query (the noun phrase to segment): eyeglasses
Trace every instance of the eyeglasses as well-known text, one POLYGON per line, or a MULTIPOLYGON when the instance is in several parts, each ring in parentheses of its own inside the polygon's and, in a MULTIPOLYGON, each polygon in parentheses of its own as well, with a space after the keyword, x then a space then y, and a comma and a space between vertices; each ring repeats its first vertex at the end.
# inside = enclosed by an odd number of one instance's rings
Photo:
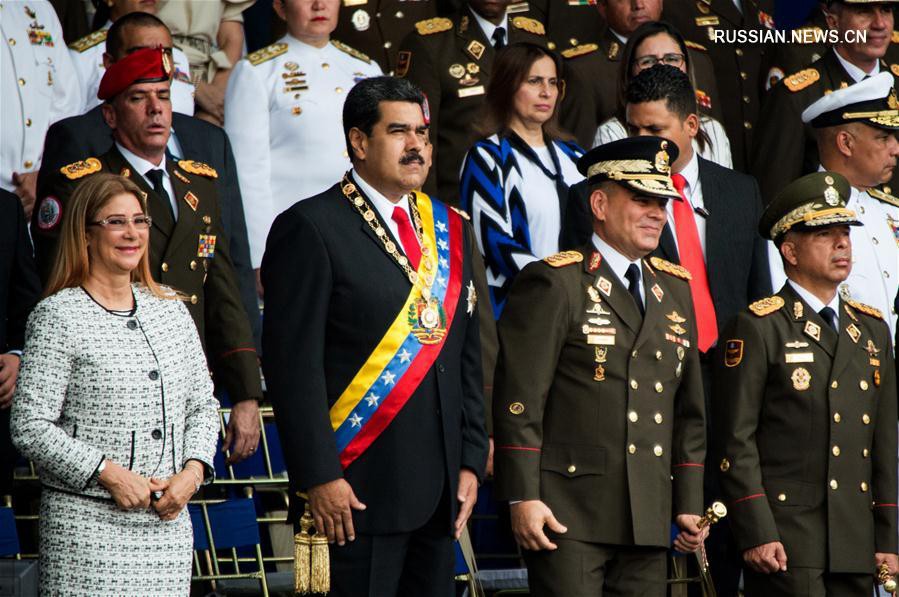
POLYGON ((659 58, 658 56, 652 55, 643 56, 636 59, 635 63, 641 70, 650 68, 661 62, 663 64, 674 67, 679 67, 683 65, 685 57, 684 54, 678 53, 668 53, 659 58))
POLYGON ((127 227, 129 223, 133 223, 134 227, 140 230, 144 230, 149 228, 152 222, 152 217, 145 215, 131 217, 121 216, 112 216, 99 221, 89 223, 89 225, 96 226, 102 226, 107 229, 113 231, 124 231, 127 227))

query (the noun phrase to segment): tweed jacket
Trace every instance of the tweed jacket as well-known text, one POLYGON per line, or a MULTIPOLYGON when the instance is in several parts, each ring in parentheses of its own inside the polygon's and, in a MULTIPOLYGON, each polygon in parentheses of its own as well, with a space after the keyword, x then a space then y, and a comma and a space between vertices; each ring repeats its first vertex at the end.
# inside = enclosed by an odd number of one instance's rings
POLYGON ((27 323, 25 348, 11 416, 11 437, 22 454, 36 463, 42 484, 67 492, 109 499, 111 495, 92 478, 104 457, 145 477, 166 478, 181 470, 186 459, 195 459, 204 463, 210 480, 218 430, 217 402, 196 328, 185 306, 178 300, 164 300, 135 285, 136 311, 129 317, 108 313, 81 288, 66 288, 38 303, 27 323))

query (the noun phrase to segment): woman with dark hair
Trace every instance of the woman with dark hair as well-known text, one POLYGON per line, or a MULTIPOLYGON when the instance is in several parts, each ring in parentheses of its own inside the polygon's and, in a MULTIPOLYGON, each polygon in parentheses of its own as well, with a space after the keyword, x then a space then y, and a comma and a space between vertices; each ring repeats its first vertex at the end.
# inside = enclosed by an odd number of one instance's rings
POLYGON ((497 53, 485 98, 485 113, 481 131, 485 136, 470 149, 463 164, 460 191, 462 208, 471 215, 480 250, 485 257, 491 301, 495 316, 499 317, 513 277, 528 263, 559 251, 559 237, 569 186, 583 179, 575 164, 584 152, 558 127, 558 108, 564 86, 560 77, 561 65, 557 55, 537 44, 515 43, 497 53))
POLYGON ((42 488, 40 511, 40 594, 94 597, 107 595, 186 596, 190 591, 193 536, 186 502, 211 478, 219 424, 213 387, 197 329, 183 302, 186 297, 152 280, 149 263, 151 221, 140 188, 124 177, 100 173, 83 181, 67 203, 56 263, 42 300, 28 319, 20 376, 11 411, 10 436, 21 453, 36 464, 42 488))
MULTIPOLYGON (((601 124, 596 131, 594 147, 628 136, 625 126, 625 92, 631 79, 643 70, 661 64, 675 67, 688 74, 696 88, 690 61, 690 54, 683 36, 669 23, 662 21, 652 21, 640 26, 629 39, 625 47, 620 65, 618 88, 618 114, 601 124)), ((732 160, 729 140, 721 123, 707 114, 700 114, 700 132, 694 140, 694 150, 704 158, 728 168, 732 168, 732 160)), ((697 101, 701 105, 703 100, 698 96, 697 101)))

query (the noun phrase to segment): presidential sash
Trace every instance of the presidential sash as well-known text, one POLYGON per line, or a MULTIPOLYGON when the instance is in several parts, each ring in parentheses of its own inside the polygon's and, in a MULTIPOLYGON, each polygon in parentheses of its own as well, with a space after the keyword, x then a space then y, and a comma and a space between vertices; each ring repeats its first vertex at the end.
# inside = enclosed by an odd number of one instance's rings
POLYGON ((371 354, 330 410, 330 419, 334 432, 341 465, 346 468, 367 449, 391 422, 411 397, 438 356, 452 324, 461 291, 463 262, 461 217, 439 202, 433 202, 424 193, 416 193, 413 214, 420 222, 422 258, 417 271, 412 271, 405 256, 401 255, 378 222, 373 211, 349 180, 345 178, 343 188, 346 196, 375 231, 387 251, 407 272, 412 287, 406 300, 393 322, 371 354))

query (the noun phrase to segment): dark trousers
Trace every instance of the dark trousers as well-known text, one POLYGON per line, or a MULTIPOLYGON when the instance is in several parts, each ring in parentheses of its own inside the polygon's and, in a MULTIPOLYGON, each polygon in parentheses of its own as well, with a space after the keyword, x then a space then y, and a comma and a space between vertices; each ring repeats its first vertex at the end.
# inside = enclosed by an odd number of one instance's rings
POLYGON ((449 511, 448 498, 445 494, 431 519, 422 527, 411 532, 385 535, 372 535, 357 533, 355 540, 340 547, 336 543, 330 545, 331 573, 331 597, 452 597, 454 593, 454 573, 455 559, 452 536, 448 527, 449 511))
POLYGON ((794 567, 788 567, 788 571, 771 574, 762 574, 748 570, 744 570, 744 592, 746 597, 869 597, 873 594, 873 574, 861 574, 831 573, 821 569, 794 567))
POLYGON ((667 594, 666 577, 667 571, 666 548, 617 546, 562 539, 556 539, 557 551, 522 551, 528 571, 530 593, 532 597, 628 597, 632 596, 651 597, 663 597, 667 594))

